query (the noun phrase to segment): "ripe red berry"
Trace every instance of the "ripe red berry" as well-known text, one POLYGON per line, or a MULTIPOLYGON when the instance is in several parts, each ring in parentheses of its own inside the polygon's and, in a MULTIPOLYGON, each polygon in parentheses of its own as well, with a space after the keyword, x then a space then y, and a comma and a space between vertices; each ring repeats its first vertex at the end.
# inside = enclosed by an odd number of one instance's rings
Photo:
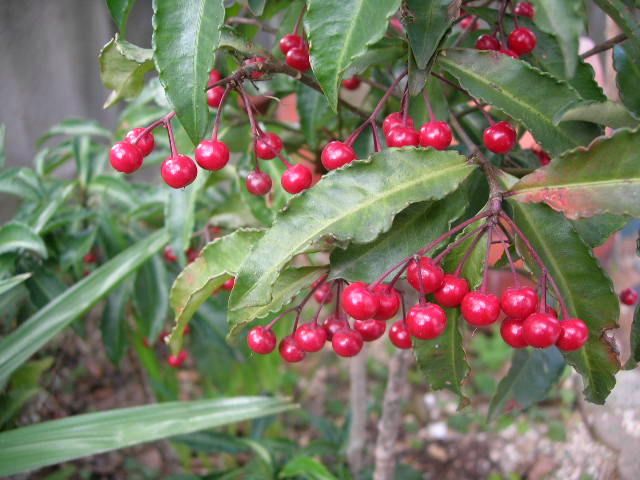
POLYGON ((402 299, 400 292, 391 286, 383 284, 379 284, 375 286, 374 291, 378 299, 378 307, 376 315, 374 317, 376 320, 385 321, 394 317, 400 308, 402 299))
POLYGON ((165 182, 170 186, 177 189, 185 187, 193 182, 197 176, 197 168, 195 163, 189 156, 181 154, 175 155, 177 156, 167 158, 162 164, 161 169, 161 175, 165 182))
POLYGON ((558 318, 558 313, 556 309, 547 305, 546 309, 546 313, 553 316, 553 317, 558 318))
POLYGON ((411 335, 423 340, 428 340, 436 338, 442 334, 445 330, 447 325, 447 317, 445 311, 438 305, 431 303, 413 306, 408 312, 406 320, 407 329, 411 335))
POLYGON ((509 317, 520 319, 524 319, 536 311, 538 305, 539 299, 535 289, 528 287, 517 288, 513 287, 508 287, 503 293, 501 299, 501 307, 505 314, 509 317))
POLYGON ((225 89, 224 87, 220 86, 216 86, 206 91, 207 101, 208 105, 213 108, 217 108, 220 106, 225 89))
POLYGON ((514 13, 519 16, 524 16, 533 19, 535 15, 535 9, 534 5, 529 2, 524 1, 518 3, 514 9, 514 13))
POLYGON ((247 336, 247 342, 250 349, 259 354, 263 355, 271 353, 276 348, 277 340, 275 334, 270 328, 262 326, 257 326, 250 330, 247 336))
POLYGON ((229 149, 225 143, 217 140, 209 139, 201 141, 196 148, 195 153, 196 162, 204 169, 209 170, 220 170, 228 163, 230 156, 229 149))
POLYGON ((560 334, 556 344, 561 351, 572 351, 580 349, 587 342, 589 335, 589 330, 586 324, 581 320, 576 318, 572 318, 560 322, 560 334))
POLYGON ((360 78, 356 76, 355 76, 342 80, 342 85, 345 89, 350 90, 355 90, 360 86, 361 82, 360 78))
POLYGON ((547 348, 555 344, 559 337, 561 332, 560 321, 551 315, 543 313, 534 313, 525 319, 523 323, 524 339, 528 345, 537 348, 547 348))
POLYGON ((321 161, 324 167, 328 170, 333 170, 341 167, 355 160, 357 156, 355 150, 350 146, 345 143, 338 141, 332 141, 325 146, 321 154, 321 161))
POLYGON ((635 290, 630 288, 627 288, 621 292, 619 296, 620 300, 623 304, 631 306, 636 304, 638 300, 638 294, 635 290))
POLYGON ((177 261, 177 256, 175 252, 171 246, 167 246, 164 250, 164 256, 165 260, 171 263, 173 263, 177 261))
POLYGON ((258 158, 266 160, 273 159, 280 153, 283 148, 283 143, 281 138, 276 133, 268 132, 255 140, 255 151, 258 158))
POLYGON ((393 323, 389 331, 389 338, 392 343, 398 348, 403 349, 408 349, 412 348, 412 342, 411 335, 407 329, 406 325, 404 320, 400 320, 393 323))
POLYGON ((345 319, 335 315, 330 315, 325 321, 323 325, 326 335, 327 341, 331 341, 335 333, 341 329, 349 327, 348 323, 345 319))
POLYGON ((209 80, 208 84, 211 85, 216 83, 222 79, 223 77, 221 72, 216 69, 212 69, 210 72, 209 80))
POLYGON ((535 48, 537 44, 537 37, 533 31, 525 27, 519 27, 510 34, 508 38, 508 45, 511 50, 520 56, 531 53, 535 48))
POLYGON ((432 147, 438 150, 444 150, 449 147, 453 139, 452 131, 448 123, 443 121, 430 121, 422 126, 420 130, 420 145, 423 147, 432 147))
POLYGON ((478 29, 478 22, 475 16, 467 16, 467 17, 463 19, 460 23, 461 28, 464 30, 468 30, 472 32, 478 29))
POLYGON ((407 118, 406 125, 403 120, 403 116, 402 112, 395 112, 388 115, 383 122, 383 132, 386 138, 392 129, 399 126, 402 127, 406 126, 412 129, 414 128, 414 123, 413 119, 408 115, 407 118))
POLYGON ((170 355, 168 359, 168 362, 171 367, 176 368, 177 368, 183 365, 186 360, 188 356, 188 352, 184 350, 182 350, 176 355, 170 355))
POLYGON ((469 286, 468 281, 464 278, 449 274, 445 274, 443 278, 442 285, 434 294, 435 299, 442 307, 451 308, 459 306, 466 295, 469 291, 469 286))
POLYGON ((301 350, 292 336, 287 336, 280 341, 279 348, 279 352, 281 356, 286 362, 291 363, 296 363, 301 361, 305 358, 306 354, 302 349, 301 350))
POLYGON ((291 49, 304 47, 304 41, 302 37, 296 34, 286 34, 280 39, 279 44, 280 49, 282 53, 286 55, 291 49))
POLYGON ((532 149, 533 153, 537 156, 542 166, 548 165, 551 161, 551 158, 549 153, 539 148, 536 148, 532 149))
POLYGON ((252 194, 258 196, 263 196, 267 194, 271 190, 272 186, 272 181, 270 177, 267 173, 260 171, 254 171, 249 173, 246 179, 246 186, 248 191, 252 194))
POLYGON ((444 270, 438 265, 434 264, 431 258, 427 257, 421 257, 418 263, 412 259, 407 271, 407 279, 411 286, 419 292, 426 294, 432 293, 440 289, 442 285, 444 277, 444 270), (420 279, 422 282, 422 290, 420 287, 420 279))
POLYGON ((473 326, 487 326, 497 321, 500 313, 500 301, 496 295, 489 293, 486 294, 481 292, 472 291, 465 296, 461 304, 461 311, 464 318, 473 326))
POLYGON ((186 252, 186 256, 189 263, 190 263, 196 260, 199 255, 200 252, 196 249, 192 248, 189 248, 186 252))
POLYGON ((149 155, 153 151, 155 143, 154 134, 150 131, 145 134, 135 143, 135 139, 146 129, 142 128, 135 128, 126 134, 124 141, 132 144, 137 146, 145 157, 149 155))
MULTIPOLYGON (((261 64, 265 62, 267 60, 263 57, 257 56, 245 60, 243 63, 244 66, 248 66, 256 64, 261 64)), ((264 74, 264 72, 257 70, 256 70, 251 73, 251 77, 253 80, 257 80, 261 78, 264 74)))
POLYGON ((488 149, 495 153, 501 154, 505 154, 512 150, 515 147, 517 139, 517 135, 516 131, 512 125, 505 121, 500 121, 489 127, 484 131, 483 138, 485 144, 488 149))
POLYGON ((343 357, 352 357, 358 354, 363 349, 363 339, 360 333, 350 328, 345 328, 338 331, 333 335, 332 344, 333 349, 336 354, 343 357))
POLYGON ((513 51, 507 48, 503 48, 505 47, 499 49, 498 52, 504 55, 510 56, 511 57, 517 59, 519 58, 519 55, 513 51))
POLYGON ((372 318, 376 315, 379 305, 378 297, 374 292, 370 291, 365 283, 361 282, 354 282, 345 288, 342 294, 341 302, 344 309, 352 318, 359 320, 364 320, 372 318))
POLYGON ((364 341, 372 341, 376 340, 381 337, 384 333, 386 329, 386 322, 373 319, 366 320, 356 320, 354 323, 354 329, 358 331, 361 335, 364 341))
POLYGON ((500 50, 501 46, 500 41, 494 36, 485 34, 480 36, 477 40, 475 45, 476 49, 483 50, 491 50, 496 51, 500 50))
POLYGON ((333 297, 332 285, 329 283, 324 283, 315 290, 314 294, 314 298, 318 303, 323 304, 329 303, 333 297))
POLYGON ((420 141, 420 137, 417 131, 410 127, 397 126, 392 129, 386 137, 388 147, 418 146, 420 141))
POLYGON ((322 326, 315 323, 308 323, 298 327, 294 334, 294 336, 296 343, 303 351, 310 352, 316 352, 322 349, 323 346, 326 341, 326 333, 322 326))
POLYGON ((84 255, 83 260, 85 264, 92 264, 97 263, 98 257, 94 250, 88 252, 88 253, 84 255))
POLYGON ((143 162, 143 155, 141 151, 138 147, 127 142, 118 142, 110 149, 110 162, 113 168, 118 171, 129 174, 139 169, 143 162))
POLYGON ((517 349, 521 348, 525 348, 527 344, 524 338, 523 319, 509 318, 508 316, 502 323, 500 331, 502 337, 505 342, 512 347, 517 349))
POLYGON ((234 288, 235 284, 235 277, 232 277, 224 282, 221 288, 224 290, 229 291, 230 291, 234 288))
POLYGON ((307 72, 311 67, 309 53, 308 49, 305 47, 298 47, 290 49, 286 55, 286 63, 291 67, 301 72, 307 72))
POLYGON ((295 164, 288 168, 283 174, 281 178, 281 184, 285 191, 292 194, 297 194, 311 187, 313 177, 309 168, 301 164, 295 164))

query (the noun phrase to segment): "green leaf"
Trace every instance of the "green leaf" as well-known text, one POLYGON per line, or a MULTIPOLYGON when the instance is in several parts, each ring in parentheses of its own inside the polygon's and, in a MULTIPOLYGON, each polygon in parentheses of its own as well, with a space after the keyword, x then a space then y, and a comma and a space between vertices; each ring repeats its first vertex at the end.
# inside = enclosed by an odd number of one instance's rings
POLYGON ((31 277, 31 273, 23 273, 25 274, 20 274, 6 279, 0 280, 0 295, 1 295, 19 285, 29 278, 31 277))
POLYGON ((504 408, 509 401, 509 411, 514 409, 523 410, 540 401, 545 399, 551 388, 560 378, 565 366, 565 360, 557 348, 553 347, 546 349, 521 349, 514 352, 510 368, 506 376, 500 381, 495 394, 491 399, 488 416, 489 420, 494 419, 504 408))
POLYGON ((615 129, 627 127, 633 128, 638 126, 640 122, 635 118, 631 114, 622 104, 613 101, 597 102, 593 102, 589 101, 570 106, 567 110, 561 112, 555 120, 556 124, 567 121, 585 121, 611 127, 615 129))
POLYGON ((327 128, 331 128, 331 124, 335 117, 326 99, 322 94, 311 88, 299 82, 297 93, 297 107, 300 118, 300 122, 301 128, 306 140, 312 148, 316 149, 319 144, 319 136, 323 127, 327 128))
POLYGON ((265 8, 266 0, 247 0, 248 6, 254 16, 261 16, 263 13, 265 8))
POLYGON ((581 145, 587 145, 600 131, 596 126, 580 122, 565 122, 557 126, 554 122, 557 113, 565 110, 568 106, 581 100, 579 94, 565 82, 556 79, 522 61, 494 52, 481 52, 476 50, 448 49, 439 58, 440 64, 451 74, 458 79, 464 88, 477 98, 481 99, 496 107, 523 124, 546 150, 554 155, 581 145), (542 90, 545 94, 539 95, 542 90))
POLYGON ((278 475, 278 478, 303 478, 311 480, 337 480, 335 476, 319 461, 311 457, 304 455, 294 457, 283 466, 278 475))
POLYGON ((137 274, 134 286, 134 305, 142 326, 142 332, 145 337, 149 339, 156 339, 164 327, 169 311, 169 292, 167 286, 167 274, 164 262, 159 255, 155 255, 142 265, 137 274))
POLYGON ((148 258, 158 252, 168 242, 168 235, 165 230, 161 230, 140 241, 97 269, 33 315, 17 329, 0 341, 0 383, 57 334, 74 320, 88 311, 148 258))
POLYGON ((100 327, 103 341, 108 358, 115 364, 118 364, 126 350, 126 308, 131 296, 131 282, 127 281, 119 287, 109 296, 104 310, 100 327))
POLYGON ((549 164, 522 178, 513 188, 513 198, 521 202, 544 202, 572 219, 608 213, 622 215, 640 216, 640 166, 637 155, 640 148, 640 131, 618 130, 612 137, 600 137, 586 149, 576 149, 554 160, 549 164))
MULTIPOLYGON (((595 0, 595 2, 620 28, 628 37, 628 45, 631 49, 630 52, 634 52, 632 56, 637 59, 640 52, 640 25, 636 18, 636 13, 633 7, 624 3, 622 0, 595 0)), ((638 8, 637 4, 634 8, 638 8)))
POLYGON ((14 252, 26 250, 36 254, 42 258, 47 258, 47 247, 39 235, 31 228, 27 225, 17 222, 10 222, 0 227, 0 255, 10 252, 14 252))
MULTIPOLYGON (((562 214, 555 212, 545 205, 525 204, 511 200, 507 201, 513 212, 513 218, 529 239, 557 283, 571 315, 580 318, 590 327, 590 337, 588 343, 578 351, 565 354, 568 361, 582 376, 585 387, 584 393, 589 401, 596 403, 603 403, 615 384, 615 374, 619 368, 619 362, 615 353, 604 334, 607 329, 616 328, 619 315, 619 301, 613 290, 611 281, 606 275, 591 251, 575 231, 571 223, 562 214)), ((526 255, 522 245, 518 245, 519 252, 526 257, 528 266, 537 272, 536 265, 526 255)))
POLYGON ((28 199, 32 201, 38 201, 42 195, 40 182, 34 170, 27 168, 8 168, 0 173, 0 192, 15 195, 21 198, 28 199))
POLYGON ((53 192, 47 199, 43 200, 39 207, 35 210, 29 223, 33 231, 38 234, 42 233, 51 218, 66 201, 71 194, 75 189, 75 184, 71 183, 53 192))
POLYGON ((594 248, 601 245, 617 231, 621 229, 629 223, 630 219, 627 217, 607 214, 571 221, 577 232, 589 247, 594 248))
POLYGON ((634 54, 631 44, 627 43, 614 46, 614 67, 617 73, 616 82, 620 97, 625 106, 635 114, 640 116, 640 90, 637 88, 640 83, 640 58, 634 54))
POLYGON ((82 119, 67 119, 52 127, 43 135, 37 140, 37 146, 39 147, 49 139, 58 136, 67 136, 71 137, 88 136, 102 138, 112 141, 112 133, 107 129, 101 126, 97 121, 82 119))
POLYGON ((126 27, 128 18, 131 11, 135 3, 135 0, 107 0, 107 5, 109 9, 111 15, 118 28, 123 36, 126 34, 126 27))
POLYGON ((279 413, 295 408, 292 404, 279 399, 260 397, 234 397, 219 399, 211 399, 187 402, 172 402, 79 415, 29 426, 5 432, 0 434, 0 475, 11 475, 70 460, 152 441, 279 413))
POLYGON ((403 149, 389 149, 373 155, 368 161, 355 162, 346 167, 329 173, 313 188, 291 199, 286 209, 279 213, 274 224, 256 245, 241 267, 230 301, 230 310, 238 310, 248 307, 266 305, 272 300, 273 286, 280 273, 293 257, 317 241, 330 236, 338 241, 369 242, 390 228, 393 218, 409 204, 429 200, 438 200, 457 188, 475 168, 465 158, 452 151, 442 152, 426 149, 407 148, 403 149))
POLYGON ((144 78, 146 74, 154 69, 153 56, 152 50, 142 48, 120 39, 117 34, 102 49, 99 56, 101 79, 105 87, 112 91, 104 104, 105 109, 124 99, 130 100, 138 96, 144 87, 144 78))
POLYGON ((153 32, 152 43, 156 68, 167 96, 174 108, 178 119, 195 145, 203 138, 208 121, 208 109, 205 92, 214 59, 213 52, 217 49, 220 38, 220 30, 224 21, 225 10, 222 0, 187 0, 179 2, 172 0, 154 0, 153 32))
POLYGON ((310 44, 311 64, 316 77, 326 96, 332 109, 336 112, 339 93, 339 87, 346 71, 355 60, 366 52, 368 47, 382 38, 387 29, 389 19, 399 8, 401 0, 379 0, 375 2, 364 0, 308 0, 307 5, 308 9, 305 18, 305 25, 310 44))
POLYGON ((640 360, 640 304, 635 308, 633 320, 631 327, 630 342, 630 357, 625 365, 625 369, 631 369, 635 368, 640 360))
POLYGON ((0 426, 4 426, 8 422, 20 414, 21 410, 28 401, 43 390, 39 387, 40 380, 45 371, 49 369, 53 364, 54 360, 52 357, 45 357, 40 359, 28 362, 17 370, 11 377, 8 388, 3 395, 0 395, 0 426))
POLYGON ((179 189, 167 188, 168 192, 165 205, 165 226, 169 233, 171 238, 171 244, 183 264, 184 260, 184 252, 189 248, 195 224, 195 209, 197 197, 199 193, 206 183, 206 175, 201 171, 197 179, 189 188, 179 189))

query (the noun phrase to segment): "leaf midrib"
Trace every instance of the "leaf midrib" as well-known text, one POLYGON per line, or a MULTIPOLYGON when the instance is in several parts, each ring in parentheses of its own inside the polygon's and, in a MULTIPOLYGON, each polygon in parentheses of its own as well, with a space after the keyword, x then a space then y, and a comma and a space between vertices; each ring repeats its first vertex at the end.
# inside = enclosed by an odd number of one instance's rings
POLYGON ((613 186, 617 187, 621 185, 628 185, 632 186, 636 185, 640 185, 640 178, 633 178, 629 179, 621 179, 609 180, 591 181, 583 183, 557 183, 520 188, 516 185, 512 190, 518 195, 537 191, 546 190, 567 189, 571 191, 592 187, 600 189, 613 186))

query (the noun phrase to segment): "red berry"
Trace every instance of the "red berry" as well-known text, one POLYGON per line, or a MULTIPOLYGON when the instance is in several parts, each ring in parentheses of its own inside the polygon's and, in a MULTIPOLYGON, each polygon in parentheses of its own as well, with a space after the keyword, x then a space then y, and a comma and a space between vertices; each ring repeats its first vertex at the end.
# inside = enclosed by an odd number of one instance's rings
POLYGON ((586 324, 581 320, 576 318, 572 318, 560 322, 560 335, 556 343, 559 349, 563 351, 573 351, 581 348, 587 342, 589 335, 589 330, 586 324))
POLYGON ((305 47, 296 47, 288 51, 286 55, 286 63, 291 67, 301 72, 307 72, 311 67, 309 53, 308 49, 305 47))
POLYGON ((349 326, 348 322, 345 319, 335 315, 331 315, 324 321, 323 327, 326 333, 327 341, 331 341, 335 333, 340 330, 344 328, 348 328, 349 326))
POLYGON ((224 290, 229 291, 230 291, 234 288, 235 284, 235 277, 232 277, 224 282, 221 288, 224 290))
POLYGON ((533 31, 525 27, 519 27, 510 34, 508 38, 508 45, 511 50, 520 56, 531 53, 535 48, 537 44, 537 37, 533 31))
POLYGON ((183 350, 176 355, 170 355, 168 359, 168 362, 171 367, 176 368, 177 368, 183 365, 186 360, 188 356, 188 355, 187 351, 183 350))
POLYGON ((97 263, 98 258, 96 253, 93 251, 89 251, 88 253, 84 255, 83 259, 84 263, 89 264, 97 263))
POLYGON ((377 320, 385 321, 394 317, 397 313, 401 306, 402 298, 399 291, 389 285, 379 284, 374 288, 374 292, 377 296, 378 300, 378 307, 376 315, 373 317, 377 320))
POLYGON ((358 331, 361 335, 364 341, 372 341, 376 340, 381 337, 384 333, 386 329, 386 322, 373 319, 368 320, 356 320, 354 323, 354 329, 358 331))
POLYGON ((255 149, 257 157, 261 159, 267 160, 275 158, 280 153, 283 148, 283 143, 281 138, 276 134, 269 131, 255 140, 255 149))
POLYGON ((535 15, 535 9, 534 5, 529 2, 524 1, 518 3, 514 9, 514 13, 519 16, 524 16, 533 19, 535 15))
POLYGON ((275 349, 277 342, 276 336, 270 328, 261 326, 257 326, 250 330, 247 336, 247 342, 250 349, 255 352, 263 355, 271 353, 275 349))
POLYGON ((358 354, 362 350, 363 344, 363 339, 360 333, 350 328, 345 328, 338 331, 333 335, 332 344, 333 349, 336 354, 343 357, 352 357, 358 354))
POLYGON ((189 248, 186 252, 186 256, 189 263, 190 263, 196 260, 199 255, 200 252, 196 249, 192 248, 189 248))
POLYGON ((551 161, 551 158, 549 153, 543 150, 538 148, 534 148, 533 150, 532 148, 533 153, 537 156, 542 166, 548 165, 551 161))
POLYGON ((436 338, 442 334, 445 330, 447 325, 447 317, 445 311, 438 305, 431 303, 413 306, 408 312, 406 320, 407 329, 411 335, 423 340, 428 340, 436 338))
POLYGON ((302 349, 301 350, 292 336, 287 336, 280 341, 279 348, 279 352, 281 356, 286 362, 291 363, 296 363, 301 361, 305 358, 306 354, 302 349))
POLYGON ((361 82, 360 78, 356 76, 355 76, 342 80, 342 85, 345 89, 350 90, 355 90, 360 86, 361 82))
POLYGON ((523 320, 514 318, 506 318, 502 323, 500 331, 503 339, 507 344, 516 349, 523 348, 527 346, 524 336, 523 320))
POLYGON ((139 169, 143 162, 143 155, 141 151, 138 147, 127 142, 118 142, 110 149, 110 162, 113 168, 118 171, 129 174, 139 169))
POLYGON ((489 293, 487 294, 475 291, 471 291, 465 296, 461 304, 461 311, 464 318, 473 326, 486 326, 492 324, 498 319, 500 312, 500 302, 497 296, 489 293))
POLYGON ((434 294, 435 299, 442 307, 451 308, 459 306, 466 295, 469 291, 469 286, 468 281, 464 278, 449 274, 445 274, 443 278, 442 285, 434 294))
POLYGON ((286 55, 291 49, 296 48, 304 48, 304 41, 302 37, 296 34, 286 34, 280 39, 279 44, 280 49, 282 53, 286 55))
POLYGON ((379 305, 378 297, 374 292, 370 291, 365 283, 361 282, 354 282, 345 288, 342 294, 341 302, 344 309, 352 318, 359 320, 364 320, 372 318, 376 315, 379 305))
POLYGON ((325 146, 321 154, 321 160, 324 167, 328 170, 333 170, 341 167, 355 160, 357 156, 355 150, 350 146, 345 143, 338 141, 332 141, 325 146))
POLYGON ((461 28, 465 30, 474 31, 478 29, 478 21, 475 16, 467 16, 467 17, 463 19, 460 23, 461 28))
POLYGON ((558 313, 556 309, 547 305, 546 309, 546 313, 553 316, 553 317, 558 318, 558 313))
POLYGON ((520 288, 510 287, 503 292, 501 299, 501 307, 505 314, 509 317, 520 319, 524 319, 536 311, 538 305, 539 299, 535 289, 528 287, 524 287, 520 288))
MULTIPOLYGON (((265 62, 267 60, 263 57, 258 56, 251 58, 247 59, 243 62, 244 66, 248 66, 256 64, 261 64, 265 62)), ((251 78, 255 80, 257 80, 261 78, 264 74, 264 72, 257 70, 256 70, 251 73, 251 78)))
POLYGON ((316 352, 322 349, 323 346, 326 341, 326 333, 322 326, 321 326, 316 323, 308 323, 298 327, 294 334, 294 337, 297 345, 305 352, 316 352))
POLYGON ((388 147, 418 146, 420 142, 420 137, 417 131, 410 127, 397 126, 392 129, 386 137, 388 147))
POLYGON ((517 139, 517 135, 516 131, 512 125, 505 121, 500 121, 489 127, 484 132, 483 138, 485 144, 488 149, 495 153, 501 154, 505 154, 512 150, 515 147, 517 139))
POLYGON ((412 129, 414 128, 414 123, 413 119, 408 115, 407 118, 406 125, 403 120, 403 116, 402 112, 394 112, 387 116, 383 122, 383 132, 386 138, 392 129, 399 126, 402 127, 406 126, 412 129))
POLYGON ((443 121, 430 121, 422 126, 420 130, 420 145, 423 147, 432 147, 438 150, 443 150, 449 147, 453 139, 452 131, 448 123, 443 121))
POLYGON ((620 300, 623 304, 631 306, 636 304, 638 300, 638 293, 634 289, 628 288, 621 292, 619 296, 620 300))
POLYGON ((313 177, 309 168, 301 164, 295 164, 288 168, 283 174, 281 178, 281 183, 284 190, 291 194, 297 194, 311 187, 313 177))
POLYGON ((216 140, 210 139, 208 140, 204 140, 196 147, 195 154, 196 161, 203 169, 210 170, 220 170, 228 163, 230 155, 227 145, 223 142, 216 140))
POLYGON ((442 285, 444 277, 444 270, 438 265, 434 264, 431 258, 427 257, 421 257, 419 263, 414 260, 411 261, 407 271, 407 279, 411 286, 419 292, 426 294, 432 293, 440 289, 442 285), (419 287, 422 281, 422 289, 419 287))
POLYGON ((145 157, 149 155, 153 151, 155 143, 154 135, 151 131, 145 134, 135 144, 135 139, 146 129, 142 128, 135 128, 126 134, 124 141, 132 144, 137 146, 145 157))
POLYGON ((210 72, 209 81, 209 85, 215 84, 223 78, 221 72, 213 68, 210 72))
POLYGON ((171 246, 167 246, 164 250, 164 257, 166 261, 173 263, 177 261, 177 256, 175 252, 171 246))
POLYGON ((507 48, 503 48, 505 47, 499 49, 498 52, 504 55, 510 56, 511 57, 517 59, 519 58, 519 55, 513 51, 507 48))
POLYGON ((389 338, 392 343, 398 348, 403 349, 408 349, 412 348, 412 342, 411 335, 407 329, 406 325, 404 320, 400 320, 394 323, 393 323, 389 331, 389 338))
POLYGON ((477 40, 475 45, 476 49, 483 50, 491 50, 496 51, 500 50, 501 46, 500 41, 494 36, 485 34, 480 36, 477 40))
POLYGON ((524 337, 527 344, 536 348, 547 348, 555 344, 559 337, 561 332, 561 327, 558 319, 549 314, 541 313, 534 313, 525 319, 523 323, 524 337))
POLYGON ((249 173, 246 179, 246 186, 248 191, 252 194, 258 196, 263 196, 267 194, 271 190, 272 186, 272 181, 270 177, 267 173, 260 171, 254 171, 249 173))
POLYGON ((217 108, 220 106, 223 95, 224 94, 225 88, 221 86, 217 86, 206 90, 207 102, 209 106, 213 108, 217 108))
POLYGON ((332 300, 333 296, 332 286, 331 283, 324 283, 316 289, 314 293, 314 298, 318 303, 323 304, 328 303, 332 300))
POLYGON ((165 182, 170 186, 177 189, 185 187, 192 183, 197 178, 197 168, 195 163, 189 156, 181 154, 175 155, 177 156, 167 158, 162 164, 161 169, 161 174, 165 182))

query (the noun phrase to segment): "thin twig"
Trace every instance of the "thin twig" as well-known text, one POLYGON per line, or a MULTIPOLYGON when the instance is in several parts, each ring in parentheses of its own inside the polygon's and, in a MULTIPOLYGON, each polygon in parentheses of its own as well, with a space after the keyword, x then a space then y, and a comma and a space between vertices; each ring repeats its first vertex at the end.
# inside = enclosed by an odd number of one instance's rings
POLYGON ((627 38, 626 34, 622 33, 602 43, 595 46, 591 49, 581 54, 579 58, 584 59, 612 48, 616 45, 626 40, 627 38))

